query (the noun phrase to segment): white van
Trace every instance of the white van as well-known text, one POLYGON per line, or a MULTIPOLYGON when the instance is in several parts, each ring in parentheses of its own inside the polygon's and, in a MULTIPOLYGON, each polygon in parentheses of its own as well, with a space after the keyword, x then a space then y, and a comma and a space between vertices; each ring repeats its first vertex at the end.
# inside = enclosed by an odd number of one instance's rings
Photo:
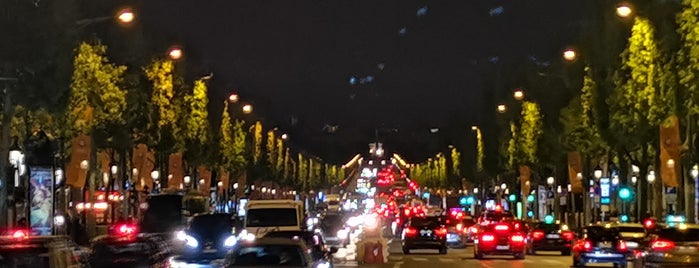
POLYGON ((269 232, 278 231, 296 231, 303 230, 304 221, 304 215, 303 204, 301 201, 287 200, 251 200, 247 203, 244 229, 238 237, 242 239, 251 240, 262 237, 269 232))
POLYGON ((337 212, 341 211, 341 206, 342 206, 340 198, 340 195, 336 194, 328 194, 325 199, 325 202, 327 206, 327 211, 330 212, 337 212))

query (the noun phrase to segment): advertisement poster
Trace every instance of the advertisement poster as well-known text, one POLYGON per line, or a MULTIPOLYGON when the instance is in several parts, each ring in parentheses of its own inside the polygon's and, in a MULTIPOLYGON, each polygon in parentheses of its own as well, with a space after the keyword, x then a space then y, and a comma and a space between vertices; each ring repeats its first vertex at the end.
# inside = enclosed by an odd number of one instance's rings
POLYGON ((53 213, 53 181, 54 181, 52 168, 48 167, 30 167, 30 185, 29 189, 30 205, 30 224, 31 228, 36 235, 52 235, 53 213))

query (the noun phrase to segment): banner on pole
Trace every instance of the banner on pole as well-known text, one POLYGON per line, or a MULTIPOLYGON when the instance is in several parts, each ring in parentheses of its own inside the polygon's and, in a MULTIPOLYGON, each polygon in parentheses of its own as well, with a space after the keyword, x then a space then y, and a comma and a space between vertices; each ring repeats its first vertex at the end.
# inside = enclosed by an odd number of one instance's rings
POLYGON ((53 202, 54 184, 53 169, 50 167, 30 167, 29 191, 30 203, 30 216, 29 223, 34 235, 51 235, 53 226, 53 210, 54 206, 53 202))

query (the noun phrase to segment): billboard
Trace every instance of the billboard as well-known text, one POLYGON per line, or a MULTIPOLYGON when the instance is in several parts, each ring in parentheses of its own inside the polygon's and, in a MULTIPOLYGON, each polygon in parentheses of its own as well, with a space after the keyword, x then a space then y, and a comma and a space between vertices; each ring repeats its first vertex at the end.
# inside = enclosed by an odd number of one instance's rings
POLYGON ((29 220, 30 226, 35 235, 52 235, 53 215, 53 187, 54 183, 53 170, 51 167, 30 167, 30 175, 29 182, 30 218, 29 220))

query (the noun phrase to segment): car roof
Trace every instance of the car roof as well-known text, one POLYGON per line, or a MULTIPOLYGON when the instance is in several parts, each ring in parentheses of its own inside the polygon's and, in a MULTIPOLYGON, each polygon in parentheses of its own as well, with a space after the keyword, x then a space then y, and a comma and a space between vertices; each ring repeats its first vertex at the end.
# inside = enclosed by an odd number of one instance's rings
POLYGON ((303 247, 305 247, 305 243, 302 241, 298 240, 294 240, 282 238, 260 238, 262 239, 258 239, 251 241, 243 241, 245 242, 238 244, 241 245, 249 246, 262 245, 291 245, 291 246, 295 245, 303 247))
POLYGON ((644 226, 642 224, 638 223, 613 223, 612 226, 615 227, 629 227, 644 228, 644 226))

